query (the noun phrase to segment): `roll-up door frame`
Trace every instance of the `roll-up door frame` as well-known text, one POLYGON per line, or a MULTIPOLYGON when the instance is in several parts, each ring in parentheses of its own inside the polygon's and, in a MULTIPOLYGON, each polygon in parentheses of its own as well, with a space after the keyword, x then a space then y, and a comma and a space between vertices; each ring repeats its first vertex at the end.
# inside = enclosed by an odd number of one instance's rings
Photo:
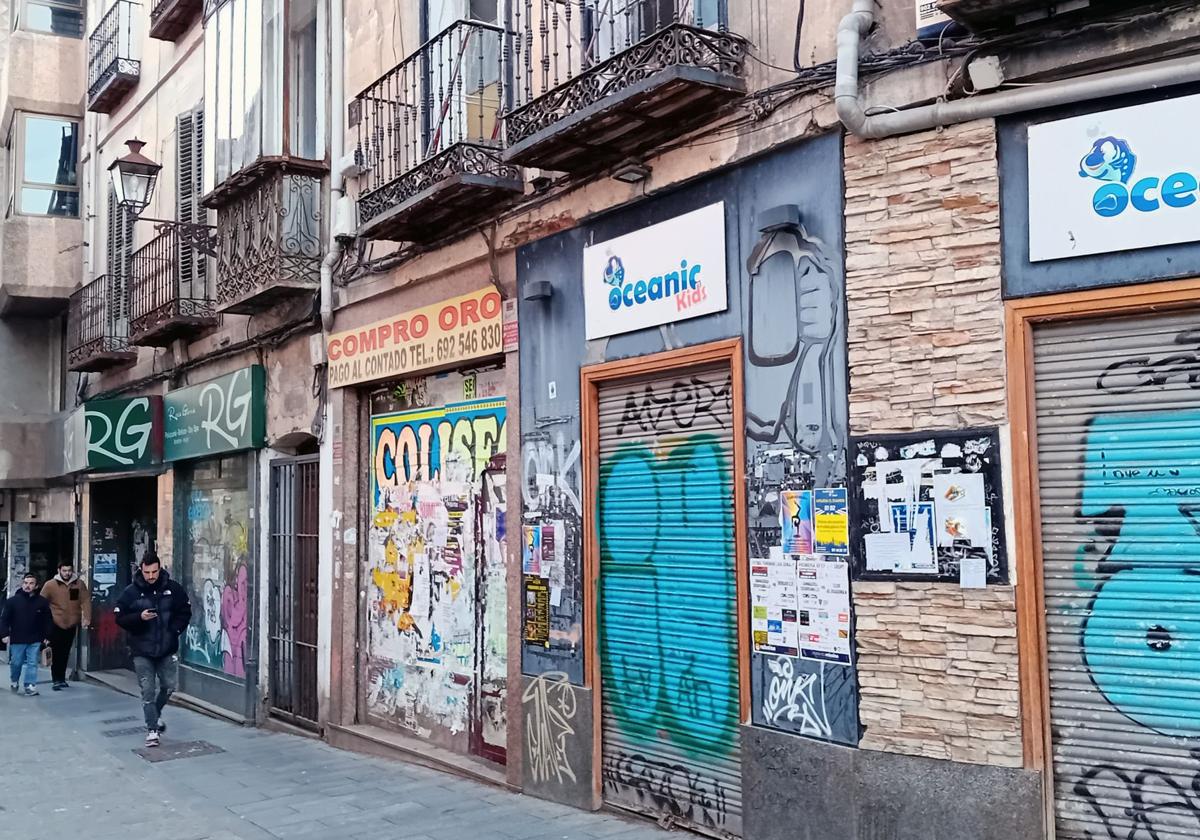
MULTIPOLYGON (((733 461, 738 471, 745 467, 744 402, 742 356, 742 340, 738 338, 580 368, 581 391, 584 506, 584 591, 586 683, 592 692, 593 714, 593 793, 596 804, 602 800, 601 675, 598 648, 597 592, 600 552, 594 505, 598 495, 599 455, 599 389, 601 385, 639 376, 724 362, 730 366, 733 394, 733 461)), ((748 618, 746 502, 744 477, 738 473, 733 476, 738 656, 740 721, 744 723, 749 721, 750 656, 747 647, 748 618)))
POLYGON ((1041 323, 1114 315, 1127 315, 1200 306, 1200 279, 1134 285, 1117 291, 1108 288, 1007 301, 1006 306, 1007 388, 1012 437, 1017 583, 1018 639, 1024 766, 1043 773, 1044 816, 1048 837, 1054 837, 1054 790, 1049 705, 1049 681, 1042 570, 1041 517, 1038 479, 1037 438, 1033 364, 1033 325, 1041 323))

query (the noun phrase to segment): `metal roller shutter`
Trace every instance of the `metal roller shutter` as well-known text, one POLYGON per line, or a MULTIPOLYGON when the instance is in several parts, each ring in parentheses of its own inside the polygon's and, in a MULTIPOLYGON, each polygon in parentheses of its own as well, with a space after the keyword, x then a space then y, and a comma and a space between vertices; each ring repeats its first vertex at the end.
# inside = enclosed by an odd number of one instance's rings
POLYGON ((1186 840, 1200 836, 1200 314, 1187 312, 1042 325, 1034 329, 1036 415, 1057 832, 1058 839, 1186 840))
POLYGON ((729 368, 677 371, 603 387, 599 392, 599 449, 600 637, 604 798, 609 803, 722 837, 741 834, 738 656, 733 482, 735 474, 732 392, 729 368))

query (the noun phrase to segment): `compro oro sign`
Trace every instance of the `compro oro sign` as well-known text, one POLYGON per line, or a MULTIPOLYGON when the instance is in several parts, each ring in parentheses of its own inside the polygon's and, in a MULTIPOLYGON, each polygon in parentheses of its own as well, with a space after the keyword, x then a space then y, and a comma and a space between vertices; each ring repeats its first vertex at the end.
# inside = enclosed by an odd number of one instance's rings
POLYGON ((1037 261, 1121 251, 1200 240, 1200 146, 1187 127, 1195 125, 1200 108, 1200 94, 1029 126, 1028 134, 1030 260, 1037 261))
POLYGON ((398 377, 437 367, 454 366, 460 362, 503 353, 503 300, 495 288, 487 288, 376 322, 358 329, 336 333, 330 337, 327 348, 330 386, 336 388, 377 380, 398 377))
POLYGON ((727 307, 727 288, 724 204, 720 202, 672 219, 583 249, 583 278, 587 339, 595 339, 724 311, 727 307))

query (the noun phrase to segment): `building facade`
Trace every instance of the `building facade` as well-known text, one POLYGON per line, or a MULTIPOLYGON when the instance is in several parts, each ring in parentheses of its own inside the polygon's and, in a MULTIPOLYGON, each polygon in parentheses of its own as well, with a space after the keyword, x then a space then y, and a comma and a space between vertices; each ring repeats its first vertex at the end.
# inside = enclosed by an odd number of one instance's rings
POLYGON ((84 661, 97 673, 125 664, 109 603, 146 550, 156 549, 199 607, 183 651, 185 699, 244 721, 307 725, 338 746, 432 763, 584 809, 616 808, 710 837, 1186 838, 1200 830, 1192 670, 1199 621, 1191 586, 1198 172, 1193 141, 1200 18, 1192 3, 887 2, 407 2, 246 0, 73 3, 25 0, 26 20, 6 36, 10 57, 40 38, 79 64, 78 91, 38 77, 2 85, 15 207, 5 221, 0 325, 37 363, 5 371, 26 377, 60 357, 63 371, 32 384, 52 397, 14 418, 19 434, 47 427, 46 461, 4 477, 9 561, 32 554, 34 509, 70 524, 100 608, 84 661), (149 201, 130 200, 111 179, 139 155, 161 167, 149 201), (54 161, 22 162, 45 114, 62 135, 54 161), (63 273, 13 270, 49 252, 63 255, 63 273))

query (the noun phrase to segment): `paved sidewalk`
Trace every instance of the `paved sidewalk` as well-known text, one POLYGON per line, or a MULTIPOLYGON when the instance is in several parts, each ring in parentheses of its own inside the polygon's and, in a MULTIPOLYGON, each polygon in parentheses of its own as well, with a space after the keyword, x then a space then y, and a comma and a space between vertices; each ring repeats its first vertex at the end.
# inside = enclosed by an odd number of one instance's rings
POLYGON ((103 687, 74 683, 68 691, 53 693, 45 683, 36 699, 0 693, 0 836, 8 840, 65 840, 78 836, 93 840, 309 840, 483 840, 590 840, 597 837, 618 840, 687 840, 693 834, 661 831, 651 824, 608 813, 587 813, 416 766, 356 755, 307 738, 236 726, 175 707, 167 708, 163 750, 181 741, 205 741, 225 751, 151 764, 133 751, 141 748, 140 705, 133 699, 103 687))

